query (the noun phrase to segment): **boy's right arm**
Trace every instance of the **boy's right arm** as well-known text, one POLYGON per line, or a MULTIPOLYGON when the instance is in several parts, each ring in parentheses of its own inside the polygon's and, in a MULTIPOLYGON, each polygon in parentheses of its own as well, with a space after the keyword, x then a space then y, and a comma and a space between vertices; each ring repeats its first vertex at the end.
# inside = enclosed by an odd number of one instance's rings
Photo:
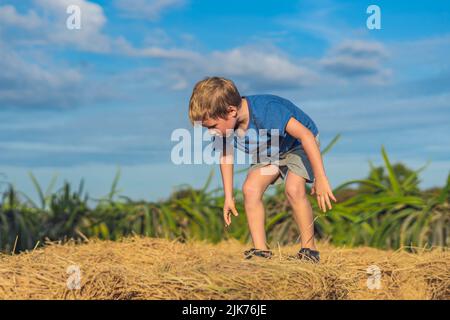
POLYGON ((234 159, 234 154, 233 145, 228 146, 223 148, 220 155, 220 168, 221 172, 225 198, 223 211, 224 219, 227 227, 231 224, 231 220, 230 211, 236 216, 238 216, 238 213, 235 207, 233 192, 233 181, 234 159))

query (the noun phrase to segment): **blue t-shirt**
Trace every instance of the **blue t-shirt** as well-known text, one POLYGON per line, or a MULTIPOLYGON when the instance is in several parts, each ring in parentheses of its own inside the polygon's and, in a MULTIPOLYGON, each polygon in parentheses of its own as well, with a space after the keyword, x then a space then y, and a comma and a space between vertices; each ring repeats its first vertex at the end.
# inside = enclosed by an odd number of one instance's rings
MULTIPOLYGON (((279 153, 281 154, 293 148, 301 145, 301 141, 288 134, 285 130, 287 123, 292 116, 310 130, 316 137, 318 133, 317 126, 309 116, 292 102, 284 98, 275 95, 267 94, 243 96, 247 100, 249 111, 249 125, 244 137, 240 137, 235 133, 227 137, 223 137, 222 143, 229 144, 233 138, 235 147, 246 153, 257 155, 262 154, 266 154, 270 156, 274 156, 279 153), (276 142, 278 139, 278 146, 276 142)), ((219 149, 215 139, 216 135, 211 139, 216 142, 213 145, 213 150, 219 149)))

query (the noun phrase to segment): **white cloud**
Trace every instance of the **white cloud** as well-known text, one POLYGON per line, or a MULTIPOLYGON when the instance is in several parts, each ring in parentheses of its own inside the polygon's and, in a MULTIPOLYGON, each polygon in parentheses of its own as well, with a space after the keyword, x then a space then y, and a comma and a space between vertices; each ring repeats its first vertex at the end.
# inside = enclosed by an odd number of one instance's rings
POLYGON ((346 78, 363 77, 371 83, 385 84, 390 78, 392 71, 382 65, 389 55, 387 49, 379 42, 356 40, 345 40, 330 49, 325 57, 319 62, 325 70, 330 72, 341 78, 346 78))
POLYGON ((296 86, 301 86, 308 85, 313 76, 312 72, 308 70, 299 63, 292 60, 280 52, 264 51, 264 48, 240 47, 231 50, 222 52, 218 51, 213 52, 208 60, 207 67, 210 72, 221 73, 225 73, 231 76, 242 77, 249 79, 257 80, 265 82, 284 83, 288 86, 293 83, 296 86))
MULTIPOLYGON (((166 45, 172 41, 164 30, 158 28, 148 34, 143 47, 136 47, 123 37, 112 38, 105 33, 107 19, 102 7, 95 3, 85 0, 34 0, 35 7, 24 14, 20 14, 13 5, 0 6, 0 32, 2 26, 13 31, 20 29, 26 30, 26 33, 17 39, 11 37, 5 32, 5 38, 10 38, 12 44, 27 45, 49 45, 69 48, 89 52, 108 54, 112 53, 125 55, 133 57, 147 57, 152 58, 175 59, 195 58, 196 54, 191 51, 176 48, 167 49, 160 46, 166 45), (69 5, 75 5, 80 8, 81 16, 81 28, 72 30, 67 28, 66 23, 68 16, 66 10, 69 5), (153 39, 156 35, 157 39, 153 39)), ((160 10, 170 5, 174 5, 181 1, 156 1, 149 3, 145 2, 145 6, 156 8, 160 10)), ((138 8, 140 3, 128 1, 122 5, 129 9, 138 8)))
POLYGON ((274 47, 262 47, 255 45, 249 45, 242 47, 237 47, 229 50, 221 51, 215 51, 204 54, 198 54, 192 53, 190 61, 184 62, 178 62, 172 61, 164 67, 169 71, 168 81, 175 81, 171 87, 174 89, 184 89, 193 82, 207 75, 219 75, 232 78, 240 83, 243 89, 292 88, 299 88, 312 85, 319 77, 300 60, 295 60, 280 50, 274 47))
POLYGON ((246 90, 270 90, 311 89, 323 92, 323 87, 329 87, 327 95, 336 88, 345 88, 357 77, 359 86, 366 85, 386 85, 391 80, 392 70, 384 66, 390 54, 383 44, 378 42, 349 39, 338 43, 330 48, 323 57, 309 58, 292 57, 279 48, 270 43, 258 44, 251 44, 222 51, 214 51, 203 54, 191 52, 183 52, 183 57, 188 59, 184 62, 172 62, 162 67, 169 72, 169 79, 175 81, 171 88, 178 89, 185 89, 190 84, 207 75, 219 75, 232 78, 238 81, 241 87, 246 90))
POLYGON ((103 147, 80 145, 81 146, 71 145, 63 145, 55 144, 40 142, 25 142, 0 142, 0 148, 5 149, 9 151, 29 151, 47 153, 105 153, 113 151, 109 150, 103 147))
POLYGON ((381 58, 389 56, 387 50, 382 43, 373 41, 357 40, 345 40, 340 43, 331 49, 331 52, 340 55, 347 55, 359 58, 381 58))
POLYGON ((84 0, 34 0, 34 6, 25 13, 10 5, 0 6, 0 106, 4 108, 12 107, 55 108, 71 107, 82 104, 83 101, 95 101, 108 99, 112 96, 120 96, 120 90, 116 90, 118 83, 112 83, 107 79, 94 81, 88 78, 83 77, 79 64, 74 65, 57 63, 47 49, 64 48, 73 52, 80 51, 104 54, 118 54, 133 57, 143 57, 163 59, 194 59, 198 56, 191 51, 176 48, 170 49, 163 48, 153 45, 142 48, 136 48, 125 39, 121 37, 113 38, 106 34, 104 28, 108 22, 101 6, 95 3, 84 0), (69 5, 76 5, 80 7, 81 13, 81 29, 69 30, 66 26, 66 20, 68 16, 66 10, 69 5), (114 91, 107 86, 115 85, 114 91))
POLYGON ((11 31, 16 31, 21 28, 27 32, 18 39, 8 36, 8 32, 4 31, 4 38, 8 37, 11 43, 51 45, 66 46, 70 46, 76 49, 94 52, 105 52, 110 51, 111 43, 109 37, 103 34, 102 30, 107 21, 103 11, 102 7, 97 4, 84 0, 34 0, 35 6, 25 14, 20 14, 12 5, 0 6, 0 30, 7 27, 11 31), (81 29, 69 30, 66 25, 66 20, 69 16, 66 11, 67 7, 74 4, 80 8, 81 16, 81 29))
POLYGON ((107 21, 106 17, 101 6, 95 3, 84 0, 34 0, 41 10, 49 14, 51 18, 47 22, 45 33, 49 41, 55 44, 74 45, 79 49, 94 52, 104 52, 109 51, 111 46, 109 37, 105 35, 102 31, 107 21), (71 30, 67 28, 66 23, 68 16, 66 10, 69 5, 75 5, 80 8, 81 16, 81 29, 77 29, 71 30))
POLYGON ((340 18, 338 13, 348 9, 346 3, 333 1, 316 1, 303 1, 299 3, 299 10, 286 17, 282 17, 276 20, 286 30, 290 32, 296 32, 305 33, 312 37, 322 40, 328 43, 335 44, 341 42, 343 38, 359 36, 367 32, 367 28, 351 28, 344 19, 340 18))
POLYGON ((35 29, 41 26, 43 22, 39 16, 34 11, 30 10, 26 13, 28 14, 21 15, 17 12, 14 6, 10 5, 6 5, 1 7, 0 8, 0 20, 2 24, 19 28, 24 29, 30 30, 35 29))
POLYGON ((55 105, 62 106, 72 105, 78 98, 76 91, 82 80, 82 76, 77 70, 70 68, 57 68, 54 66, 41 66, 35 63, 29 62, 6 44, 0 40, 0 105, 4 107, 33 106, 37 106, 46 105, 50 107, 55 105))
POLYGON ((141 48, 137 48, 131 45, 127 40, 123 38, 119 38, 116 42, 116 47, 120 53, 133 57, 146 57, 151 58, 174 59, 198 59, 199 55, 193 51, 180 49, 167 49, 156 46, 153 46, 141 48))
POLYGON ((115 0, 114 3, 117 8, 122 11, 125 16, 132 18, 141 18, 151 20, 156 20, 160 17, 163 12, 173 8, 179 8, 185 5, 186 1, 184 0, 115 0))
POLYGON ((172 39, 163 28, 157 27, 158 28, 150 29, 146 30, 146 32, 143 40, 143 44, 147 46, 162 46, 173 45, 173 43, 172 39))
POLYGON ((391 41, 386 44, 392 54, 392 64, 403 72, 396 74, 399 79, 407 82, 411 81, 424 80, 420 87, 432 87, 436 85, 436 81, 427 81, 444 72, 449 73, 450 67, 450 62, 448 58, 450 55, 450 33, 436 35, 438 36, 423 37, 411 40, 395 41, 391 41))

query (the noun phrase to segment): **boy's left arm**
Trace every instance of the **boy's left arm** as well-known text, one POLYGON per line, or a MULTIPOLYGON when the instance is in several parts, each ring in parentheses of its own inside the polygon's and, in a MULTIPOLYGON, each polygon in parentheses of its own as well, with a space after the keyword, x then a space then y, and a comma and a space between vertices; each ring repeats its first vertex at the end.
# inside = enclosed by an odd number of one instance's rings
POLYGON ((297 120, 293 117, 291 117, 287 124, 285 129, 287 133, 296 138, 301 140, 303 148, 305 151, 310 161, 314 173, 315 179, 314 184, 311 191, 311 195, 316 194, 319 207, 324 213, 327 210, 326 205, 328 205, 329 209, 332 209, 330 198, 337 202, 336 198, 334 196, 326 175, 319 147, 318 147, 312 132, 297 120))

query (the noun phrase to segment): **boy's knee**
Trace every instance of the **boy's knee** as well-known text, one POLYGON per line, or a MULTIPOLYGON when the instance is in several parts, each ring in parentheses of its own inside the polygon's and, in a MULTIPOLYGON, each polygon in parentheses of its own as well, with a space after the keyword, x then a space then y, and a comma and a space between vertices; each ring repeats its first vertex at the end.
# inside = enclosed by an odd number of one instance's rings
POLYGON ((285 188, 285 192, 286 196, 289 200, 306 200, 307 198, 305 188, 299 184, 286 184, 285 188))
POLYGON ((245 199, 249 200, 250 199, 258 199, 262 198, 262 194, 263 194, 261 187, 258 186, 253 183, 245 182, 242 187, 242 191, 245 199))

